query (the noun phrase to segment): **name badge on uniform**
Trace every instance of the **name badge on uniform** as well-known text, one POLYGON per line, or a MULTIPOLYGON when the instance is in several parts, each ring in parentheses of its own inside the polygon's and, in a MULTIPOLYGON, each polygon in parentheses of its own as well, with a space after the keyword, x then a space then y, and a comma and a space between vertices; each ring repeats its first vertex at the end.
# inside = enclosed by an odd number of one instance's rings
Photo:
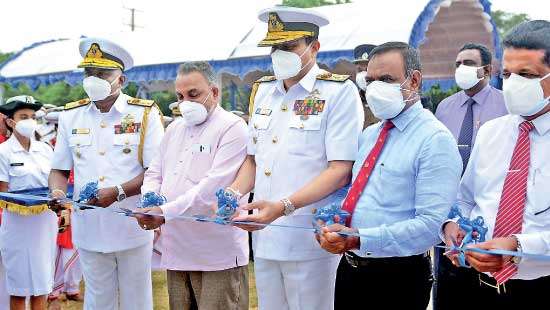
POLYGON ((320 94, 319 90, 315 89, 303 100, 296 100, 294 104, 293 110, 296 115, 300 115, 302 120, 306 120, 312 115, 318 115, 323 112, 325 104, 325 100, 320 98, 320 94))
POLYGON ((24 163, 10 163, 10 165, 11 167, 24 166, 24 163))
POLYGON ((271 109, 263 108, 257 108, 255 114, 263 115, 268 116, 270 116, 272 112, 272 110, 271 109))
POLYGON ((133 115, 129 114, 125 116, 124 116, 121 122, 122 123, 118 125, 114 125, 114 128, 115 134, 136 133, 138 133, 141 127, 141 123, 136 123, 133 115))
POLYGON ((211 149, 210 145, 204 144, 193 144, 192 147, 192 152, 195 153, 203 153, 210 154, 211 149))
POLYGON ((72 130, 72 134, 74 135, 83 134, 90 134, 90 129, 88 128, 73 128, 72 130))

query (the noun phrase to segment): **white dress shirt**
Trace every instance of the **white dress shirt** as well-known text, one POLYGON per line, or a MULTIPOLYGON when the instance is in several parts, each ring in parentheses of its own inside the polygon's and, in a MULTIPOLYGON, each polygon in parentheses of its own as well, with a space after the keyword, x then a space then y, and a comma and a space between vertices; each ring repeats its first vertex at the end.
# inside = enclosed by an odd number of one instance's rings
MULTIPOLYGON (((299 83, 285 91, 282 81, 262 82, 255 96, 255 111, 249 123, 250 135, 247 154, 255 155, 256 171, 254 200, 278 201, 295 193, 326 169, 331 160, 354 161, 358 152, 358 141, 364 120, 360 97, 354 84, 350 81, 340 82, 319 80, 315 77, 321 72, 316 64, 299 83), (307 119, 303 119, 293 111, 295 101, 304 99, 316 90, 325 104, 323 111, 317 115, 310 115, 307 119)), ((254 256, 266 259, 296 261, 327 257, 332 255, 321 249, 311 232, 268 227, 253 233, 254 256)), ((296 211, 290 216, 283 216, 273 223, 311 227, 313 218, 312 209, 325 206, 333 200, 333 194, 324 199, 296 211)))
MULTIPOLYGON (((488 122, 480 128, 468 165, 462 179, 458 195, 458 204, 464 216, 471 218, 482 216, 488 228, 486 239, 491 240, 503 187, 519 132, 519 124, 526 120, 517 115, 507 115, 488 122)), ((521 244, 523 252, 535 254, 550 255, 550 178, 550 113, 547 113, 532 121, 535 127, 530 133, 530 163, 527 190, 527 197, 523 220, 522 233, 516 235, 521 244)), ((533 279, 550 275, 550 263, 523 258, 520 263, 518 273, 511 279, 533 279)))
MULTIPOLYGON (((127 104, 130 97, 121 93, 108 113, 101 113, 93 102, 86 106, 64 111, 59 118, 58 136, 51 169, 68 170, 74 167, 74 194, 77 198, 80 191, 87 182, 99 181, 99 188, 112 187, 126 182, 134 178, 144 171, 144 167, 148 167, 153 155, 157 152, 164 133, 159 111, 154 107, 149 114, 143 152, 143 167, 138 160, 138 148, 140 141, 140 132, 115 134, 116 126, 121 124, 124 118, 130 116, 137 123, 141 123, 145 107, 127 104)), ((133 248, 143 245, 152 239, 152 232, 141 229, 134 218, 121 216, 107 210, 113 208, 135 208, 139 200, 139 194, 115 203, 105 210, 83 210, 73 213, 73 240, 77 247, 92 251, 109 253, 133 248)))

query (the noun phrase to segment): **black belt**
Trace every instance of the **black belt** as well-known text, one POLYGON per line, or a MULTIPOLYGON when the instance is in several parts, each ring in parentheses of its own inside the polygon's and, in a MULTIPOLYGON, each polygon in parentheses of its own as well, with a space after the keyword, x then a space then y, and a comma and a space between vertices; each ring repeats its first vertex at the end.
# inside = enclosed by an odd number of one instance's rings
POLYGON ((359 256, 352 252, 345 252, 344 256, 349 265, 355 268, 361 268, 366 267, 398 265, 409 264, 415 264, 423 262, 430 256, 428 252, 421 254, 411 256, 401 257, 389 257, 373 258, 363 257, 359 256))

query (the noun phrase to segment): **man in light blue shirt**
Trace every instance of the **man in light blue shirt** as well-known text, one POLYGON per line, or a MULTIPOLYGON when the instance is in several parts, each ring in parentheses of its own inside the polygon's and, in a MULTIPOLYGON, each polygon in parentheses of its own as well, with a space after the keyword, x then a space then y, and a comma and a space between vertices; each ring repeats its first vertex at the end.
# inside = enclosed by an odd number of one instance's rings
POLYGON ((440 242, 438 234, 440 226, 447 216, 456 194, 462 168, 461 159, 452 134, 427 110, 423 109, 418 96, 422 78, 418 51, 402 42, 388 42, 373 50, 368 68, 366 96, 374 115, 383 121, 367 127, 361 136, 359 153, 353 168, 353 182, 342 208, 352 213, 351 228, 336 224, 324 228, 318 238, 322 247, 332 253, 343 253, 336 280, 335 309, 351 308, 357 302, 356 297, 369 301, 369 306, 374 308, 401 309, 425 309, 428 305, 432 279, 430 259, 427 253, 431 247, 440 242), (361 237, 343 237, 338 231, 359 232, 361 237))

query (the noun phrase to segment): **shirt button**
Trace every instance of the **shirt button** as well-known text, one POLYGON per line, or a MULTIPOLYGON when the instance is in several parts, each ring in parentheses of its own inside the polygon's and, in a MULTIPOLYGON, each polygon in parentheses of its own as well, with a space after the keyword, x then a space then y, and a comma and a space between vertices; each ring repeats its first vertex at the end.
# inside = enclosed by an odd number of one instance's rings
POLYGON ((104 156, 105 155, 105 151, 101 151, 100 150, 99 155, 104 156))
POLYGON ((102 128, 106 128, 107 127, 106 123, 102 121, 100 124, 101 129, 102 128))
POLYGON ((105 179, 105 177, 104 176, 100 176, 99 179, 99 181, 103 182, 105 179))
POLYGON ((272 141, 274 144, 278 142, 278 139, 275 135, 272 139, 272 141))
POLYGON ((269 169, 265 169, 264 174, 265 172, 265 175, 269 177, 271 175, 271 171, 269 169))

